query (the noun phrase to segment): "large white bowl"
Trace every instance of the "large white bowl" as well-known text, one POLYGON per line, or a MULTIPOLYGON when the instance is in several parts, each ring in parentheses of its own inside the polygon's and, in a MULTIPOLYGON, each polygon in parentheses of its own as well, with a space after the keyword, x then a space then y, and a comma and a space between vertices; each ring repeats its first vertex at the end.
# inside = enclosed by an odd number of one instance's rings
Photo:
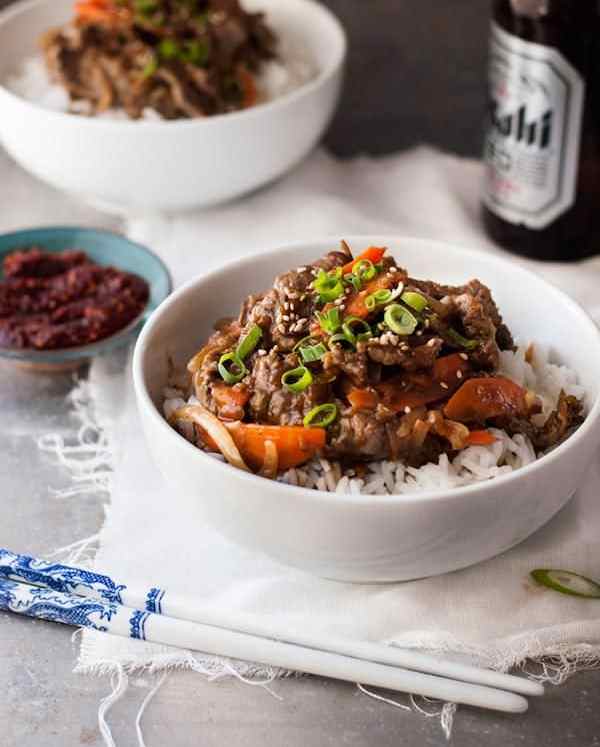
POLYGON ((384 245, 415 276, 458 284, 476 276, 491 287, 510 329, 519 337, 550 345, 554 358, 576 370, 588 393, 588 415, 583 425, 559 447, 536 462, 513 473, 463 488, 396 496, 344 496, 285 485, 239 471, 203 453, 170 428, 161 415, 161 391, 167 379, 167 355, 183 363, 203 344, 214 319, 237 313, 239 301, 248 294, 268 287, 275 274, 317 258, 336 245, 336 239, 298 243, 234 263, 186 284, 163 303, 152 316, 137 343, 134 361, 134 381, 142 424, 152 454, 171 487, 168 510, 182 493, 197 498, 197 511, 188 518, 191 523, 209 521, 226 536, 243 545, 264 552, 286 563, 328 578, 368 582, 412 579, 447 572, 485 560, 519 543, 549 520, 573 495, 600 443, 600 333, 584 311, 562 292, 516 265, 482 253, 468 252, 446 244, 431 241, 372 236, 345 238, 357 249, 371 244, 384 245))
MULTIPOLYGON (((202 119, 164 122, 110 121, 54 112, 26 101, 0 85, 0 142, 24 168, 55 187, 118 211, 157 209, 175 211, 222 201, 250 191, 284 174, 308 154, 323 135, 338 102, 346 50, 345 34, 339 23, 327 9, 312 0, 244 0, 247 8, 265 10, 272 25, 292 46, 303 50, 320 72, 317 77, 300 88, 269 103, 239 112, 202 119)), ((0 83, 19 66, 19 62, 35 53, 38 36, 48 28, 64 23, 72 16, 73 0, 31 0, 12 6, 0 14, 0 83)))

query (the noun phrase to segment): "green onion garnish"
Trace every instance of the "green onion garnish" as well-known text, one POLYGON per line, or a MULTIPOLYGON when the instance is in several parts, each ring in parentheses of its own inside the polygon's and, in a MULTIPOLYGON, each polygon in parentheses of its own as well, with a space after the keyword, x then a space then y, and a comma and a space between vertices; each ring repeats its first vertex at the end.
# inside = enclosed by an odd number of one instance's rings
POLYGON ((554 569, 536 569, 530 574, 536 582, 553 590, 561 593, 573 596, 590 599, 600 599, 600 584, 584 576, 570 571, 554 569))
POLYGON ((343 284, 341 280, 341 268, 338 268, 339 272, 334 273, 333 275, 321 270, 314 281, 313 286, 315 290, 319 295, 320 300, 325 303, 331 302, 342 296, 344 292, 343 284))
POLYGON ((342 330, 346 338, 355 345, 357 341, 360 341, 368 339, 372 336, 372 330, 370 326, 366 321, 355 316, 349 316, 344 319, 342 330))
POLYGON ((176 41, 172 39, 166 38, 159 43, 158 47, 158 51, 161 57, 165 59, 173 59, 177 57, 179 53, 179 47, 176 41))
POLYGON ((239 343, 236 349, 236 354, 243 362, 254 350, 262 337, 262 330, 258 325, 254 324, 243 339, 239 343))
POLYGON ((426 307, 428 303, 427 299, 419 293, 410 291, 405 291, 401 296, 401 300, 407 305, 414 309, 418 312, 422 312, 426 307))
POLYGON ((293 352, 299 352, 301 347, 305 347, 319 343, 320 339, 311 335, 308 335, 297 342, 293 348, 293 352))
POLYGON ((356 276, 362 281, 369 281, 375 278, 377 274, 377 269, 371 261, 367 259, 362 259, 354 264, 352 272, 356 276))
POLYGON ((326 354, 327 350, 326 346, 321 341, 317 345, 300 347, 299 351, 304 363, 310 363, 318 361, 326 354))
POLYGON ((333 349, 336 345, 340 345, 349 349, 355 349, 355 342, 352 336, 347 335, 344 331, 333 335, 329 338, 328 343, 330 349, 333 349))
POLYGON ((281 382, 285 388, 292 392, 297 393, 301 392, 307 388, 312 384, 313 378, 311 373, 305 366, 301 366, 294 369, 287 371, 282 375, 281 382))
POLYGON ((377 306, 383 305, 388 302, 392 299, 392 292, 387 289, 380 289, 371 294, 365 298, 365 305, 368 311, 374 311, 377 306))
POLYGON ((229 352, 222 355, 218 363, 218 369, 219 373, 225 382, 229 384, 235 384, 242 380, 248 371, 243 362, 239 357, 236 352, 229 352))
POLYGON ((409 335, 413 333, 418 325, 418 321, 408 309, 398 304, 392 304, 386 308, 384 315, 384 320, 388 327, 395 333, 401 335, 409 335))
POLYGON ((146 79, 151 77, 157 71, 158 67, 158 63, 155 57, 152 57, 145 65, 142 71, 142 78, 146 79))
POLYGON ((465 337, 452 328, 447 329, 447 337, 453 342, 459 346, 469 350, 476 348, 479 344, 478 340, 469 339, 465 337))
POLYGON ((332 403, 315 406, 304 418, 303 423, 305 427, 317 427, 326 428, 334 422, 337 416, 338 410, 337 406, 332 403))
POLYGON ((344 275, 343 279, 346 284, 351 285, 356 292, 360 292, 362 285, 360 277, 352 273, 348 274, 344 275))
POLYGON ((201 66, 205 65, 209 57, 209 47, 208 42, 204 39, 199 39, 197 40, 188 40, 183 43, 183 48, 179 55, 180 59, 185 62, 190 63, 197 66, 201 66))
POLYGON ((324 331, 329 334, 333 334, 340 328, 341 324, 340 314, 338 308, 332 308, 324 313, 317 313, 317 317, 319 324, 324 331))

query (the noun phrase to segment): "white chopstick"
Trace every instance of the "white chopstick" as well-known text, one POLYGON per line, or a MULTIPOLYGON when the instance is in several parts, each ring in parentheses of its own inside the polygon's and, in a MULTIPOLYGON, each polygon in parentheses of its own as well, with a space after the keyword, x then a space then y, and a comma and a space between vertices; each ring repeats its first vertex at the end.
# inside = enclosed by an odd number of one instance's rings
POLYGON ((377 687, 505 712, 521 713, 527 710, 527 701, 522 696, 509 692, 421 673, 262 638, 134 609, 117 603, 100 601, 0 578, 0 609, 55 622, 91 628, 111 634, 198 651, 213 655, 253 661, 266 665, 377 687))
POLYGON ((442 659, 435 656, 382 644, 321 635, 317 636, 297 631, 281 631, 252 616, 236 613, 235 619, 227 619, 221 614, 195 604, 166 590, 155 587, 142 589, 133 585, 114 580, 110 576, 82 568, 53 563, 0 548, 0 576, 76 594, 87 598, 103 600, 113 598, 130 607, 148 610, 164 616, 189 621, 249 635, 387 665, 399 667, 531 696, 538 696, 544 694, 544 687, 539 683, 528 679, 442 659))

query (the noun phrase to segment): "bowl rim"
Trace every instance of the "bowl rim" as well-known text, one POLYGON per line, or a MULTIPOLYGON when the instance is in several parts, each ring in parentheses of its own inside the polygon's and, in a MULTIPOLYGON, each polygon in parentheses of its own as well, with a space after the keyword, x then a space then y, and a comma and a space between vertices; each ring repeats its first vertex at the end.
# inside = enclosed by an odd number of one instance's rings
MULTIPOLYGON (((146 385, 143 363, 148 339, 159 320, 193 288, 198 289, 218 276, 231 271, 241 272, 260 255, 261 259, 280 258, 283 253, 290 253, 314 244, 329 244, 333 246, 339 242, 339 236, 324 236, 271 246, 263 251, 249 254, 189 280, 173 292, 152 314, 137 340, 134 351, 132 373, 138 409, 145 409, 167 438, 176 439, 182 448, 200 459, 206 460, 206 466, 222 471, 225 477, 241 479, 258 489, 265 488, 265 480, 292 492, 298 497, 314 502, 342 506, 350 504, 356 507, 389 506, 435 501, 453 501, 471 497, 481 498, 499 488, 509 488, 521 479, 534 476, 549 465, 558 461, 574 448, 596 428, 600 420, 600 394, 596 395, 595 400, 581 426, 556 448, 529 464, 510 473, 464 486, 399 494, 341 494, 282 483, 237 469, 209 455, 196 447, 170 426, 153 402, 146 385)), ((432 246, 459 254, 466 260, 472 258, 483 259, 493 265, 500 265, 543 284, 547 291, 579 317, 581 322, 596 339, 600 353, 600 330, 583 308, 563 291, 532 271, 505 258, 441 240, 403 236, 365 234, 345 236, 346 241, 352 244, 385 245, 402 242, 432 246)))
MULTIPOLYGON (((160 132, 218 125, 224 119, 231 122, 254 118, 283 108, 301 100, 323 87, 336 76, 345 63, 348 51, 348 39, 344 28, 338 17, 325 6, 314 0, 285 0, 309 7, 316 14, 320 14, 331 26, 338 38, 338 46, 329 65, 320 70, 316 76, 295 89, 273 99, 247 109, 214 115, 203 118, 170 120, 166 121, 98 118, 79 115, 68 112, 56 111, 29 100, 10 90, 0 77, 0 94, 37 113, 42 112, 49 117, 72 124, 86 123, 84 126, 110 130, 121 128, 160 132)), ((5 25, 13 18, 45 4, 51 4, 54 0, 19 0, 0 12, 0 36, 5 25)))
MULTIPOLYGON (((29 348, 8 348, 0 346, 0 360, 41 364, 84 360, 116 349, 128 343, 138 330, 149 318, 153 310, 149 308, 151 301, 150 297, 143 310, 123 328, 106 337, 95 342, 69 348, 61 348, 45 350, 37 350, 29 348)), ((130 246, 134 246, 153 260, 162 273, 166 284, 166 295, 159 300, 157 308, 161 305, 171 292, 173 288, 172 276, 167 266, 159 256, 147 247, 115 231, 92 227, 73 225, 48 225, 26 228, 0 234, 1 241, 19 241, 19 237, 27 235, 31 241, 31 235, 54 233, 69 233, 76 232, 84 237, 91 235, 101 238, 106 237, 115 238, 130 246)), ((0 250, 0 259, 7 254, 20 248, 16 243, 14 249, 0 250)), ((152 282, 148 282, 149 288, 152 289, 152 282)))

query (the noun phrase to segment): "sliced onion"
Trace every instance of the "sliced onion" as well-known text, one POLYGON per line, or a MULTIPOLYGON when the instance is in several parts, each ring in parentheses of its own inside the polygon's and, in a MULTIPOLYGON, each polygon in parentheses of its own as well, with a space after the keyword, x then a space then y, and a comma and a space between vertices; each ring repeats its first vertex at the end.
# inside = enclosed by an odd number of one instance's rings
POLYGON ((244 461, 231 435, 223 423, 213 414, 201 405, 187 405, 180 408, 173 413, 171 417, 171 422, 179 420, 190 421, 201 427, 215 443, 221 453, 231 465, 245 471, 251 471, 244 461))
POLYGON ((453 420, 445 419, 439 411, 430 411, 428 415, 428 421, 431 423, 433 432, 448 441, 454 450, 459 450, 465 448, 470 433, 469 429, 463 424, 453 420))
POLYGON ((205 359, 210 352, 215 349, 207 345, 205 345, 202 349, 195 354, 190 360, 187 365, 187 370, 193 374, 197 372, 201 367, 205 359))
POLYGON ((274 479, 276 478, 279 466, 279 457, 277 445, 274 441, 267 439, 264 444, 265 448, 265 454, 263 464, 260 473, 264 478, 274 479))

